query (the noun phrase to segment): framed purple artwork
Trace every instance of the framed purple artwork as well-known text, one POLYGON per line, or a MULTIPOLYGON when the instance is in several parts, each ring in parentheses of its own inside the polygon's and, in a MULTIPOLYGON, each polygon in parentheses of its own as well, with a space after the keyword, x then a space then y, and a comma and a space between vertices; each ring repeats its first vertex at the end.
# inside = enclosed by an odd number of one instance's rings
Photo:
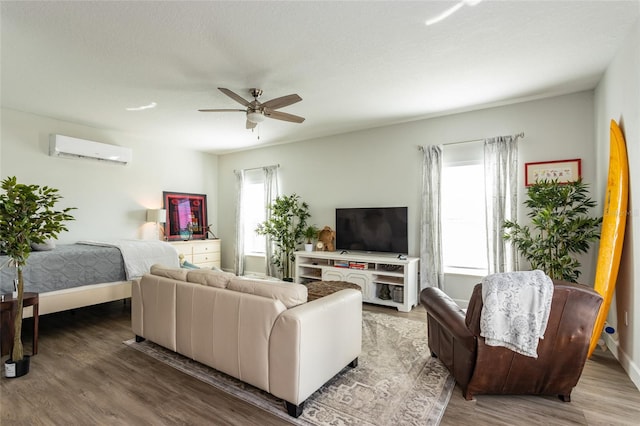
POLYGON ((163 191, 164 206, 167 215, 166 219, 165 230, 166 236, 168 241, 198 239, 205 239, 207 235, 207 209, 206 194, 197 194, 169 192, 163 191))

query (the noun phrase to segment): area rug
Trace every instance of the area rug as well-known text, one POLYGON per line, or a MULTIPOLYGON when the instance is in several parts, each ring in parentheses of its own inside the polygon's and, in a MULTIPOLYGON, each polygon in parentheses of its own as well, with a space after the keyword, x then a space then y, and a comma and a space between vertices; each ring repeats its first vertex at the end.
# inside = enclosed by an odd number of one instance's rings
POLYGON ((358 367, 344 369, 306 400, 303 414, 298 419, 288 416, 282 400, 218 371, 168 350, 148 341, 137 344, 133 338, 124 343, 168 365, 284 419, 294 424, 305 425, 438 425, 454 388, 454 379, 440 361, 431 357, 427 344, 425 323, 380 313, 363 311, 363 348, 358 367))

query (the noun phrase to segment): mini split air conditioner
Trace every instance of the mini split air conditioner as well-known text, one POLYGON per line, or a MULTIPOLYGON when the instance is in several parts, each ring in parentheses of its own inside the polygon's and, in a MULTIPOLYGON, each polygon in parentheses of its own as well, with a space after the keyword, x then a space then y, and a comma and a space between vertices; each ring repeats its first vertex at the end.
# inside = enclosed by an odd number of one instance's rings
POLYGON ((49 156, 58 156, 82 158, 87 158, 123 164, 129 163, 132 159, 132 150, 128 148, 86 140, 55 134, 51 134, 49 144, 49 156))

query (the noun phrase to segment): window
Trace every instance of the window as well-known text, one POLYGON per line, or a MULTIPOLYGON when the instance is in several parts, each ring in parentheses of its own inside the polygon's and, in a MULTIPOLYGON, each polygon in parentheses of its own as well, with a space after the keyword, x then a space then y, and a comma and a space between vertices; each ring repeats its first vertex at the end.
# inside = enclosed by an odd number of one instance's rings
POLYGON ((265 205, 265 198, 264 176, 262 170, 259 170, 255 173, 251 172, 246 175, 243 188, 242 211, 244 230, 244 248, 246 254, 259 254, 264 255, 265 251, 266 241, 265 236, 259 235, 255 232, 258 225, 266 220, 265 205))
POLYGON ((442 244, 443 264, 445 272, 453 272, 474 275, 486 275, 488 269, 485 212, 484 165, 477 161, 444 164, 442 172, 442 244))

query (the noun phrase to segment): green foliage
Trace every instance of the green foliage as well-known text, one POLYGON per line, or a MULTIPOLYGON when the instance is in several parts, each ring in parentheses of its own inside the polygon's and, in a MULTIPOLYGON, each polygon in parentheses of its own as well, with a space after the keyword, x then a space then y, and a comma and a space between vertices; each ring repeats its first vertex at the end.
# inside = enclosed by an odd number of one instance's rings
POLYGON ((309 225, 304 231, 304 237, 306 238, 306 242, 307 244, 311 244, 313 239, 315 239, 318 237, 319 229, 314 225, 309 225))
POLYGON ((271 261, 282 274, 283 278, 291 278, 292 264, 295 259, 294 253, 298 245, 303 243, 307 226, 306 221, 310 216, 308 203, 301 201, 300 197, 294 193, 289 196, 278 196, 269 208, 268 219, 257 227, 256 232, 260 235, 269 236, 275 247, 274 255, 271 261))
POLYGON ((503 225, 505 232, 504 238, 513 243, 517 250, 530 264, 532 269, 541 269, 552 278, 574 282, 578 281, 580 262, 576 259, 576 255, 587 252, 591 243, 599 239, 599 226, 602 221, 602 217, 589 217, 587 212, 597 204, 588 195, 588 185, 580 180, 564 184, 553 181, 544 180, 535 183, 528 187, 528 199, 523 204, 530 209, 528 216, 531 220, 531 227, 518 225, 516 222, 506 221, 503 225))
POLYGON ((66 208, 62 210, 54 210, 55 205, 62 197, 58 194, 58 190, 45 186, 19 184, 15 177, 6 177, 0 185, 4 193, 0 195, 0 237, 1 251, 5 253, 16 267, 18 278, 18 309, 16 313, 14 345, 12 355, 12 360, 17 361, 23 359, 23 350, 21 340, 22 308, 23 291, 24 285, 22 269, 26 264, 31 251, 31 243, 41 244, 52 238, 56 238, 59 233, 67 230, 63 222, 75 219, 68 213, 75 208, 66 208))

